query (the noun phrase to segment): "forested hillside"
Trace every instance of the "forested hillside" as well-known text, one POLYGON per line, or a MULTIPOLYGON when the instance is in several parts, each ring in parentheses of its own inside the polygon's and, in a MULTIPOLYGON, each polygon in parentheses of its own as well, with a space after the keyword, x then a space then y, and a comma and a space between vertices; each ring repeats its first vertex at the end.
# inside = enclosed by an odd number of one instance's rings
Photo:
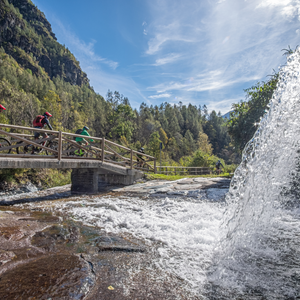
POLYGON ((138 110, 131 107, 130 100, 117 92, 108 91, 104 98, 93 90, 86 75, 81 69, 78 62, 70 51, 64 46, 58 43, 49 23, 44 16, 30 0, 0 0, 0 103, 7 107, 6 113, 0 116, 0 122, 18 125, 32 126, 32 121, 36 115, 48 110, 53 116, 51 122, 54 128, 72 132, 85 125, 89 126, 91 135, 105 137, 136 149, 143 146, 146 152, 159 157, 159 144, 163 143, 163 163, 170 165, 178 164, 194 166, 213 166, 218 158, 223 159, 223 163, 238 163, 238 156, 231 144, 231 139, 227 132, 226 123, 219 113, 214 111, 209 114, 206 106, 200 107, 180 103, 173 105, 165 102, 158 106, 148 106, 143 102, 138 110))

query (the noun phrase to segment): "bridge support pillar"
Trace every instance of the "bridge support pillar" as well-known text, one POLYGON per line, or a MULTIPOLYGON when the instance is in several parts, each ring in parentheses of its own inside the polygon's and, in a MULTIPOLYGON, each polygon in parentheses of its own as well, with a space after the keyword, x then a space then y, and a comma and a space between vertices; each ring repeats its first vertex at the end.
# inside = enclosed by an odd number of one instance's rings
POLYGON ((77 168, 79 169, 74 169, 72 170, 71 179, 72 183, 71 188, 71 193, 74 194, 96 194, 98 191, 98 169, 90 168, 82 168, 84 169, 77 168))
POLYGON ((128 175, 109 174, 99 174, 99 185, 103 184, 118 185, 129 185, 133 184, 134 181, 141 178, 141 176, 139 177, 128 175))
POLYGON ((107 185, 130 185, 134 183, 134 181, 143 177, 143 173, 139 171, 135 170, 126 170, 125 175, 109 173, 105 170, 98 168, 78 168, 72 170, 71 179, 72 183, 71 188, 71 194, 95 194, 105 189, 107 185))

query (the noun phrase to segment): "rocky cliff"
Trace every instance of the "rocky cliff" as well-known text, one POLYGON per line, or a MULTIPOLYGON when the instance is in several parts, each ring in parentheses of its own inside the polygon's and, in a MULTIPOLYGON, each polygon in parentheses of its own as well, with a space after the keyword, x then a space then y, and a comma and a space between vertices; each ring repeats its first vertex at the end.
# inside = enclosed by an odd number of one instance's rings
POLYGON ((59 76, 71 84, 81 86, 89 82, 87 76, 81 69, 79 63, 68 49, 57 42, 55 35, 52 31, 51 26, 42 12, 38 10, 36 6, 29 0, 0 0, 0 47, 3 47, 6 53, 12 56, 23 68, 31 70, 33 74, 39 75, 44 73, 51 78, 59 76))

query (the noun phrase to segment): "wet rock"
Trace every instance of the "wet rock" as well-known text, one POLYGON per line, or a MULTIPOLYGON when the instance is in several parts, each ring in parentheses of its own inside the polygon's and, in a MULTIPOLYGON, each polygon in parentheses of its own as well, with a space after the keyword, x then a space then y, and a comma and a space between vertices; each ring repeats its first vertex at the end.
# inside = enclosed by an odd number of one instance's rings
POLYGON ((34 192, 38 191, 38 188, 30 182, 28 182, 28 183, 20 188, 21 191, 25 193, 32 192, 34 192))
POLYGON ((40 258, 19 266, 1 275, 0 280, 0 299, 83 299, 94 284, 94 276, 91 271, 89 264, 84 260, 74 255, 52 255, 50 256, 40 258))
POLYGON ((64 219, 61 217, 52 215, 48 213, 42 212, 32 212, 30 216, 30 217, 21 218, 18 220, 23 221, 35 221, 45 223, 58 223, 62 221, 64 219))
POLYGON ((24 234, 19 227, 15 227, 11 226, 13 227, 1 227, 0 232, 0 236, 6 239, 7 240, 12 240, 16 241, 21 239, 24 235, 24 234))
POLYGON ((57 246, 68 243, 69 245, 78 242, 79 236, 79 229, 76 227, 71 227, 67 228, 63 226, 58 225, 54 225, 49 228, 47 228, 41 232, 37 232, 32 238, 32 245, 43 249, 47 251, 56 251, 57 246))
POLYGON ((114 236, 102 236, 94 240, 94 245, 98 248, 99 252, 104 251, 112 251, 131 252, 145 252, 145 248, 142 247, 124 239, 120 237, 114 236))
MULTIPOLYGON (((195 191, 204 190, 214 188, 224 189, 228 189, 230 184, 230 179, 226 178, 206 178, 200 177, 198 178, 184 178, 179 180, 173 181, 149 181, 145 183, 128 186, 121 188, 115 189, 114 192, 125 193, 129 196, 133 196, 160 197, 166 196, 177 197, 177 196, 186 197, 201 198, 201 194, 195 191)), ((223 200, 223 193, 222 196, 223 200)))
POLYGON ((199 190, 189 190, 187 194, 188 197, 191 197, 196 198, 201 197, 201 190, 197 189, 199 190))
POLYGON ((166 195, 174 195, 183 196, 187 195, 187 191, 170 191, 166 193, 168 194, 166 195))
MULTIPOLYGON (((179 190, 188 190, 195 189, 195 184, 183 184, 185 185, 180 184, 179 186, 175 185, 174 184, 174 189, 179 190)), ((202 186, 198 184, 197 187, 201 187, 202 186)))
POLYGON ((10 261, 15 257, 16 257, 16 254, 12 251, 8 251, 0 249, 0 265, 2 265, 10 261))
POLYGON ((181 185, 187 185, 195 183, 194 182, 193 178, 189 179, 185 179, 180 181, 175 182, 178 184, 181 185))

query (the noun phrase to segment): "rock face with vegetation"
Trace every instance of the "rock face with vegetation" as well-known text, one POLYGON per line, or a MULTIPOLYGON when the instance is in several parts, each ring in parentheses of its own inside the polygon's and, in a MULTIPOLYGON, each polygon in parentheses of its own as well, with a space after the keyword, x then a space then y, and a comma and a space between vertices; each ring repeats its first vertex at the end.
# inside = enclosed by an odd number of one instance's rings
POLYGON ((49 23, 46 19, 43 13, 38 10, 30 1, 24 0, 0 0, 0 42, 6 53, 10 55, 23 67, 32 71, 33 74, 40 75, 44 72, 51 78, 59 76, 74 85, 82 85, 88 83, 87 75, 79 68, 79 63, 68 49, 58 43, 49 23))

